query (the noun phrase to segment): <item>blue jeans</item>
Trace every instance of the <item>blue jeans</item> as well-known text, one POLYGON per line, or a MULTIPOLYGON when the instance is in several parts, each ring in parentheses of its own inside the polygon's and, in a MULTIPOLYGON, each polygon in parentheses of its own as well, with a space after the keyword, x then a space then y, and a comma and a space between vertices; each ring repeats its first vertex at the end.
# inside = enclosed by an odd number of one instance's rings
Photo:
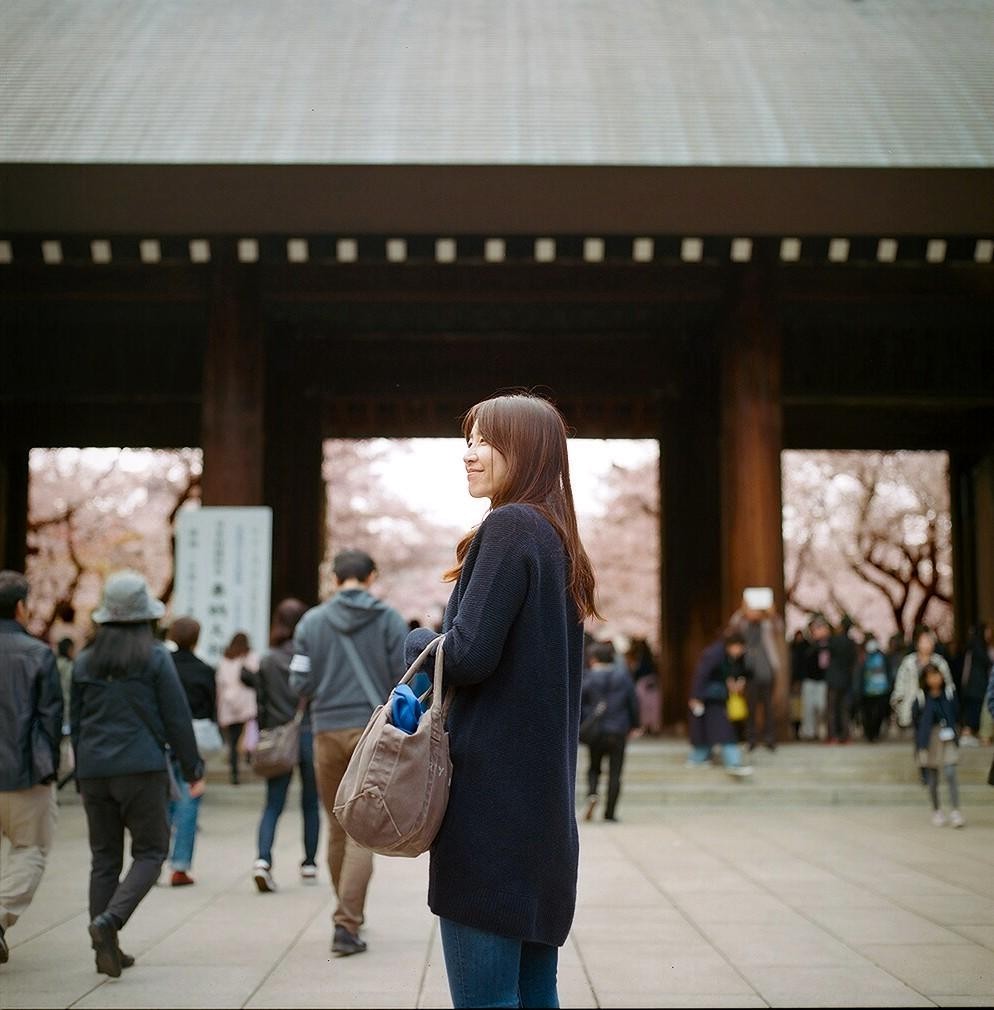
POLYGON ((169 802, 169 820, 173 830, 172 848, 170 858, 171 868, 175 871, 187 871, 191 868, 196 837, 198 817, 201 797, 194 798, 190 796, 189 785, 183 778, 179 763, 173 759, 173 772, 180 794, 180 798, 169 802))
MULTIPOLYGON (((298 766, 302 781, 301 803, 303 816, 305 864, 315 865, 320 825, 320 819, 313 753, 313 737, 311 731, 302 727, 300 735, 300 760, 298 766)), ((266 802, 258 833, 258 856, 272 866, 272 848, 275 838, 277 824, 284 807, 292 776, 292 772, 267 780, 266 802)))
POLYGON ((440 918, 442 944, 453 1007, 517 1007, 558 1008, 557 976, 558 948, 544 944, 511 939, 440 918))
MULTIPOLYGON (((721 744, 723 764, 726 768, 737 767, 741 765, 741 752, 738 744, 733 742, 721 744)), ((710 760, 711 745, 692 747, 689 760, 693 764, 705 764, 710 760)))

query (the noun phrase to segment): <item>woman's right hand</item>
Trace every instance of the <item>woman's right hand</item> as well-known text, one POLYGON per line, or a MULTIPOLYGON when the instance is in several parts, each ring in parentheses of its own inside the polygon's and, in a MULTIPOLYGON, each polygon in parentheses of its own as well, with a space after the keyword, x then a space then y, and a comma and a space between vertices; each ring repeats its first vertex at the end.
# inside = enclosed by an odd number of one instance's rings
POLYGON ((190 798, 199 798, 206 792, 206 782, 205 778, 201 778, 188 784, 190 798))

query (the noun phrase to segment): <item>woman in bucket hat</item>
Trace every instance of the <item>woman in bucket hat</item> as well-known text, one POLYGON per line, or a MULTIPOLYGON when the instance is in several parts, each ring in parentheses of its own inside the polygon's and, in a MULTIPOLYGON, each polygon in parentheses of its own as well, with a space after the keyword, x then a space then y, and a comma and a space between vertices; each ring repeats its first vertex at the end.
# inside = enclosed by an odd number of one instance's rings
POLYGON ((166 608, 151 596, 142 575, 125 570, 107 578, 100 608, 92 616, 98 628, 92 645, 81 653, 74 669, 71 693, 71 732, 77 771, 77 781, 87 818, 91 858, 89 894, 89 932, 99 972, 116 978, 134 960, 119 949, 118 933, 156 881, 169 850, 170 832, 167 807, 170 796, 167 747, 172 749, 193 796, 204 793, 203 765, 197 749, 188 702, 168 649, 154 638, 153 625, 166 608), (125 827, 131 835, 132 863, 122 880, 125 827))

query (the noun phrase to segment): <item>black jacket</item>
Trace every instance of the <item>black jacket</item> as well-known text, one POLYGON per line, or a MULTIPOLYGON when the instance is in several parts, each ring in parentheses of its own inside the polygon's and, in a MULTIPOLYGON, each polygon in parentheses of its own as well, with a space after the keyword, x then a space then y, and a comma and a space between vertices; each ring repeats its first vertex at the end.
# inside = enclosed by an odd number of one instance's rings
POLYGON ((257 693, 258 724, 260 729, 271 729, 290 721, 295 715, 299 700, 299 696, 290 685, 290 663, 294 654, 294 640, 288 640, 281 645, 270 649, 262 657, 258 672, 243 670, 242 675, 243 682, 255 688, 257 693))
POLYGON ((617 665, 593 666, 584 676, 581 697, 581 722, 591 714, 598 703, 603 700, 606 706, 598 722, 598 736, 626 736, 630 730, 639 724, 638 704, 633 682, 627 670, 617 665))
POLYGON ((92 649, 83 650, 75 664, 71 696, 71 730, 78 780, 166 770, 165 744, 169 745, 180 763, 184 779, 191 782, 203 777, 203 764, 197 749, 190 708, 170 653, 163 644, 156 641, 144 668, 119 679, 99 678, 90 672, 92 649))
POLYGON ((63 716, 63 698, 54 654, 48 646, 30 635, 14 620, 0 619, 0 791, 15 791, 53 780, 57 776, 63 716))
POLYGON ((958 744, 960 735, 956 732, 957 718, 957 708, 955 700, 947 696, 944 692, 936 698, 920 690, 912 704, 912 720, 915 727, 916 747, 920 750, 929 749, 931 730, 935 727, 948 727, 954 730, 954 740, 958 744))
POLYGON ((209 719, 216 722, 216 679, 214 669, 189 650, 179 649, 172 654, 172 659, 187 697, 193 719, 209 719))

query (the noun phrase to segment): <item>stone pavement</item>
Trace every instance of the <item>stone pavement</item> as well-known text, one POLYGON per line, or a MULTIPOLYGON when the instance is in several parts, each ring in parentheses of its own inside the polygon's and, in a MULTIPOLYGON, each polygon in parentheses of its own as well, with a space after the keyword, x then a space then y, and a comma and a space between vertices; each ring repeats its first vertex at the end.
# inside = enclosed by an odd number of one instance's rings
MULTIPOLYGON (((738 791, 735 803, 653 802, 645 772, 619 809, 622 823, 582 822, 579 900, 573 932, 560 957, 560 990, 563 1007, 990 1006, 994 1001, 994 790, 980 791, 975 770, 990 761, 988 748, 963 775, 971 798, 963 804, 969 826, 959 831, 931 826, 924 791, 910 784, 909 803, 771 803, 738 791)), ((280 826, 274 869, 282 890, 272 895, 257 894, 249 877, 263 785, 252 782, 237 788, 213 782, 202 809, 192 888, 155 887, 121 935, 123 948, 138 958, 117 981, 95 974, 86 928, 87 849, 82 808, 71 787, 64 789, 55 849, 35 903, 8 935, 12 959, 0 969, 0 1007, 450 1007, 437 928, 425 905, 427 861, 378 858, 367 907, 369 952, 340 960, 329 955, 331 897, 324 866, 319 885, 304 885, 295 875, 300 856, 300 819, 295 788, 280 826)), ((657 767, 657 799, 666 787, 665 760, 676 777, 677 751, 641 740, 633 748, 633 769, 657 767)), ((781 748, 771 760, 790 763, 790 748, 781 748)), ((723 777, 718 770, 692 774, 723 777)))

